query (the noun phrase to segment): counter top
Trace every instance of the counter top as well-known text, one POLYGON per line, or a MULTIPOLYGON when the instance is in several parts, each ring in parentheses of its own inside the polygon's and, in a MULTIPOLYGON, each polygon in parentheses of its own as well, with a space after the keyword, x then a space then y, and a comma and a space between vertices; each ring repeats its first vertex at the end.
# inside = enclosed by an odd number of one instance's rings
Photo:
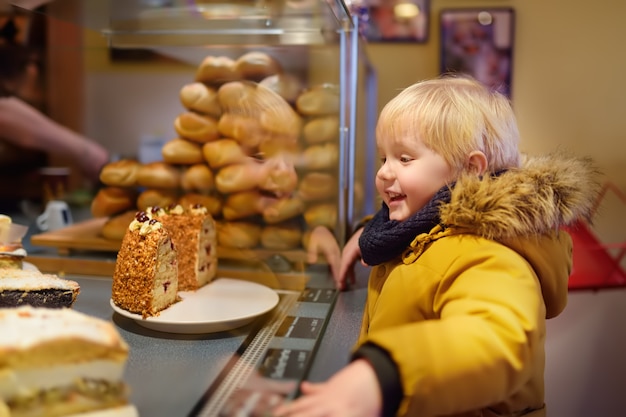
MULTIPOLYGON (((111 279, 91 276, 66 276, 81 284, 81 292, 74 306, 76 310, 113 322, 129 345, 130 351, 125 378, 131 389, 131 401, 138 409, 141 416, 166 417, 188 415, 243 343, 255 323, 225 332, 192 335, 163 333, 144 328, 132 320, 113 312, 109 304, 111 293, 111 279)), ((365 286, 357 284, 353 289, 339 293, 316 352, 306 379, 317 381, 325 380, 347 362, 350 349, 357 337, 365 295, 365 286)))

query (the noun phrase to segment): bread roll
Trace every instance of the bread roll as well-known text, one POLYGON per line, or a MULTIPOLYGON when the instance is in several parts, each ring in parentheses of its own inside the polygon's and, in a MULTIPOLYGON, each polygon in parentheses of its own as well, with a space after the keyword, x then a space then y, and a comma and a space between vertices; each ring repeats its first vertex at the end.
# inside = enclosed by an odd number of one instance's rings
POLYGON ((222 212, 223 218, 227 220, 237 220, 252 216, 260 213, 261 194, 257 191, 244 191, 228 195, 223 205, 222 212))
POLYGON ((289 103, 294 103, 303 90, 303 85, 299 78, 289 73, 280 73, 269 76, 263 79, 259 84, 264 87, 268 88, 279 95, 289 103))
POLYGON ((248 97, 256 88, 254 84, 240 81, 234 81, 223 84, 217 91, 218 101, 224 113, 229 112, 235 112, 245 114, 245 104, 248 97))
POLYGON ((178 199, 177 193, 173 190, 153 189, 147 189, 139 194, 136 204, 139 211, 144 211, 150 207, 168 207, 175 204, 178 199))
POLYGON ((287 153, 272 156, 263 161, 258 170, 258 175, 257 179, 259 188, 277 197, 281 197, 292 194, 296 189, 298 182, 298 176, 294 165, 295 155, 287 153))
POLYGON ((217 90, 201 82, 193 82, 183 86, 179 94, 181 103, 187 110, 218 118, 222 115, 222 110, 218 100, 217 90))
POLYGON ((325 200, 337 196, 338 192, 338 181, 336 177, 329 173, 317 172, 310 172, 303 176, 298 186, 298 195, 306 202, 325 200))
POLYGON ((267 200, 263 200, 262 203, 264 208, 262 214, 264 221, 269 224, 273 224, 282 222, 300 215, 304 212, 306 206, 300 198, 296 197, 288 198, 267 200))
POLYGON ((261 165, 254 162, 249 163, 229 165, 223 168, 216 174, 215 179, 216 187, 218 191, 224 194, 227 194, 244 191, 251 190, 257 187, 259 179, 259 174, 261 165))
POLYGON ((164 188, 175 189, 180 186, 180 170, 166 162, 160 161, 155 161, 141 166, 137 173, 137 183, 139 186, 151 188, 164 188))
POLYGON ((337 143, 331 142, 310 146, 305 149, 302 155, 303 169, 310 170, 326 170, 336 168, 338 165, 339 151, 337 143))
POLYGON ((197 191, 204 193, 211 191, 215 188, 213 173, 206 164, 202 163, 187 167, 189 168, 184 169, 181 178, 181 188, 185 191, 197 191))
POLYGON ((247 157, 240 144, 236 141, 232 139, 218 139, 217 141, 209 142, 203 145, 202 150, 204 158, 211 168, 217 169, 227 165, 238 163, 242 163, 247 157))
POLYGON ((310 89, 302 93, 296 101, 296 108, 299 113, 306 116, 321 116, 339 113, 340 99, 338 86, 328 84, 324 84, 310 89))
POLYGON ((317 226, 323 226, 332 230, 336 227, 337 217, 337 212, 336 205, 327 203, 325 204, 320 204, 312 206, 306 209, 304 213, 305 221, 310 228, 313 228, 317 226))
POLYGON ((261 233, 261 244, 264 248, 275 250, 289 250, 297 248, 301 246, 302 232, 300 228, 297 224, 286 223, 288 224, 272 225, 264 227, 261 233))
POLYGON ((230 113, 223 114, 218 123, 218 130, 224 137, 234 139, 243 146, 250 148, 257 147, 264 139, 266 135, 262 129, 258 118, 242 116, 242 115, 230 113))
POLYGON ((91 214, 95 217, 109 217, 134 208, 135 207, 136 193, 133 189, 117 187, 106 187, 100 189, 92 201, 91 206, 91 214))
POLYGON ((192 207, 200 205, 206 208, 210 215, 216 217, 221 214, 222 208, 222 202, 220 198, 216 196, 211 194, 190 193, 186 193, 179 197, 178 204, 185 208, 192 207))
POLYGON ((137 173, 141 165, 137 160, 131 159, 124 159, 109 163, 103 167, 100 173, 100 181, 104 184, 109 186, 126 187, 134 187, 137 183, 137 173))
POLYGON ((202 152, 202 145, 191 141, 180 138, 176 138, 165 143, 162 149, 163 161, 170 164, 191 165, 204 162, 204 158, 202 152))
POLYGON ((194 142, 203 143, 215 140, 219 138, 219 134, 217 126, 217 119, 211 116, 203 115, 193 112, 184 112, 175 119, 174 126, 176 133, 182 138, 190 140, 194 142))
POLYGON ((220 85, 230 81, 241 79, 241 74, 238 73, 235 67, 235 61, 229 57, 223 56, 206 56, 200 64, 196 72, 195 81, 216 85, 220 85))
POLYGON ((335 115, 331 115, 329 116, 322 116, 311 119, 303 126, 302 137, 307 144, 317 144, 330 141, 339 141, 339 118, 335 115))
POLYGON ((253 51, 244 54, 235 61, 234 67, 236 72, 242 76, 242 78, 255 81, 259 81, 271 75, 276 74, 282 71, 280 63, 271 56, 266 53, 258 51, 253 51))
POLYGON ((257 224, 249 222, 239 222, 232 221, 228 222, 217 222, 217 231, 218 245, 231 248, 248 249, 257 247, 260 241, 261 230, 261 226, 257 224))
POLYGON ((120 214, 110 217, 104 224, 100 232, 101 236, 107 239, 116 240, 122 240, 126 231, 131 223, 135 218, 137 210, 129 210, 120 214))

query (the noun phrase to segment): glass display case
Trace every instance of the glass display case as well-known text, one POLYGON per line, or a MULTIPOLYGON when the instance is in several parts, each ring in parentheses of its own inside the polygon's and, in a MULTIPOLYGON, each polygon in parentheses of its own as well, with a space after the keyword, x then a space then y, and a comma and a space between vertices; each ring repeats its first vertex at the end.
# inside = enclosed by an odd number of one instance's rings
POLYGON ((339 247, 343 246, 355 223, 375 210, 373 124, 376 118, 376 75, 367 58, 358 31, 358 17, 351 15, 349 5, 342 1, 304 0, 218 2, 207 0, 12 0, 12 6, 73 23, 102 34, 112 51, 148 50, 191 65, 188 81, 180 85, 180 111, 176 114, 154 114, 158 118, 170 118, 178 135, 162 145, 162 160, 153 162, 155 169, 174 168, 178 182, 173 186, 155 174, 154 181, 131 185, 137 196, 135 209, 180 202, 206 205, 218 223, 218 254, 222 268, 263 270, 272 275, 298 276, 307 270, 306 248, 325 233, 315 233, 321 228, 329 231, 339 247))

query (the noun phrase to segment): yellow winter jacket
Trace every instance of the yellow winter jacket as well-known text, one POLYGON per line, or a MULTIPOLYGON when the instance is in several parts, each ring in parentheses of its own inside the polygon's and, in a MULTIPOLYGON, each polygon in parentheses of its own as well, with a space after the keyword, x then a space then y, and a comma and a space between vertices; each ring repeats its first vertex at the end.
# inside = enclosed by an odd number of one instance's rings
POLYGON ((442 225, 416 237, 401 257, 372 268, 368 286, 368 294, 358 346, 376 346, 387 353, 397 368, 403 391, 397 416, 453 416, 457 417, 526 416, 545 416, 544 397, 544 376, 546 319, 557 315, 566 307, 568 278, 572 268, 572 244, 570 236, 559 228, 589 214, 598 188, 588 161, 546 157, 527 161, 523 167, 494 178, 463 178, 456 183, 450 202, 440 209, 442 225))

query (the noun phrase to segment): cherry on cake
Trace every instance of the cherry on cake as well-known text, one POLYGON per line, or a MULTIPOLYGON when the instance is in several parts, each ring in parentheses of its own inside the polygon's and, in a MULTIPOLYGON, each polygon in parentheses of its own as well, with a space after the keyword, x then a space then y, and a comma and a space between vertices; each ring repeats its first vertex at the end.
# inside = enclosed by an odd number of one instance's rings
POLYGON ((144 318, 157 315, 178 300, 178 269, 177 252, 170 235, 159 220, 149 218, 146 212, 138 212, 135 219, 131 222, 124 236, 115 264, 112 286, 112 301, 120 308, 135 314, 140 314, 144 318))

